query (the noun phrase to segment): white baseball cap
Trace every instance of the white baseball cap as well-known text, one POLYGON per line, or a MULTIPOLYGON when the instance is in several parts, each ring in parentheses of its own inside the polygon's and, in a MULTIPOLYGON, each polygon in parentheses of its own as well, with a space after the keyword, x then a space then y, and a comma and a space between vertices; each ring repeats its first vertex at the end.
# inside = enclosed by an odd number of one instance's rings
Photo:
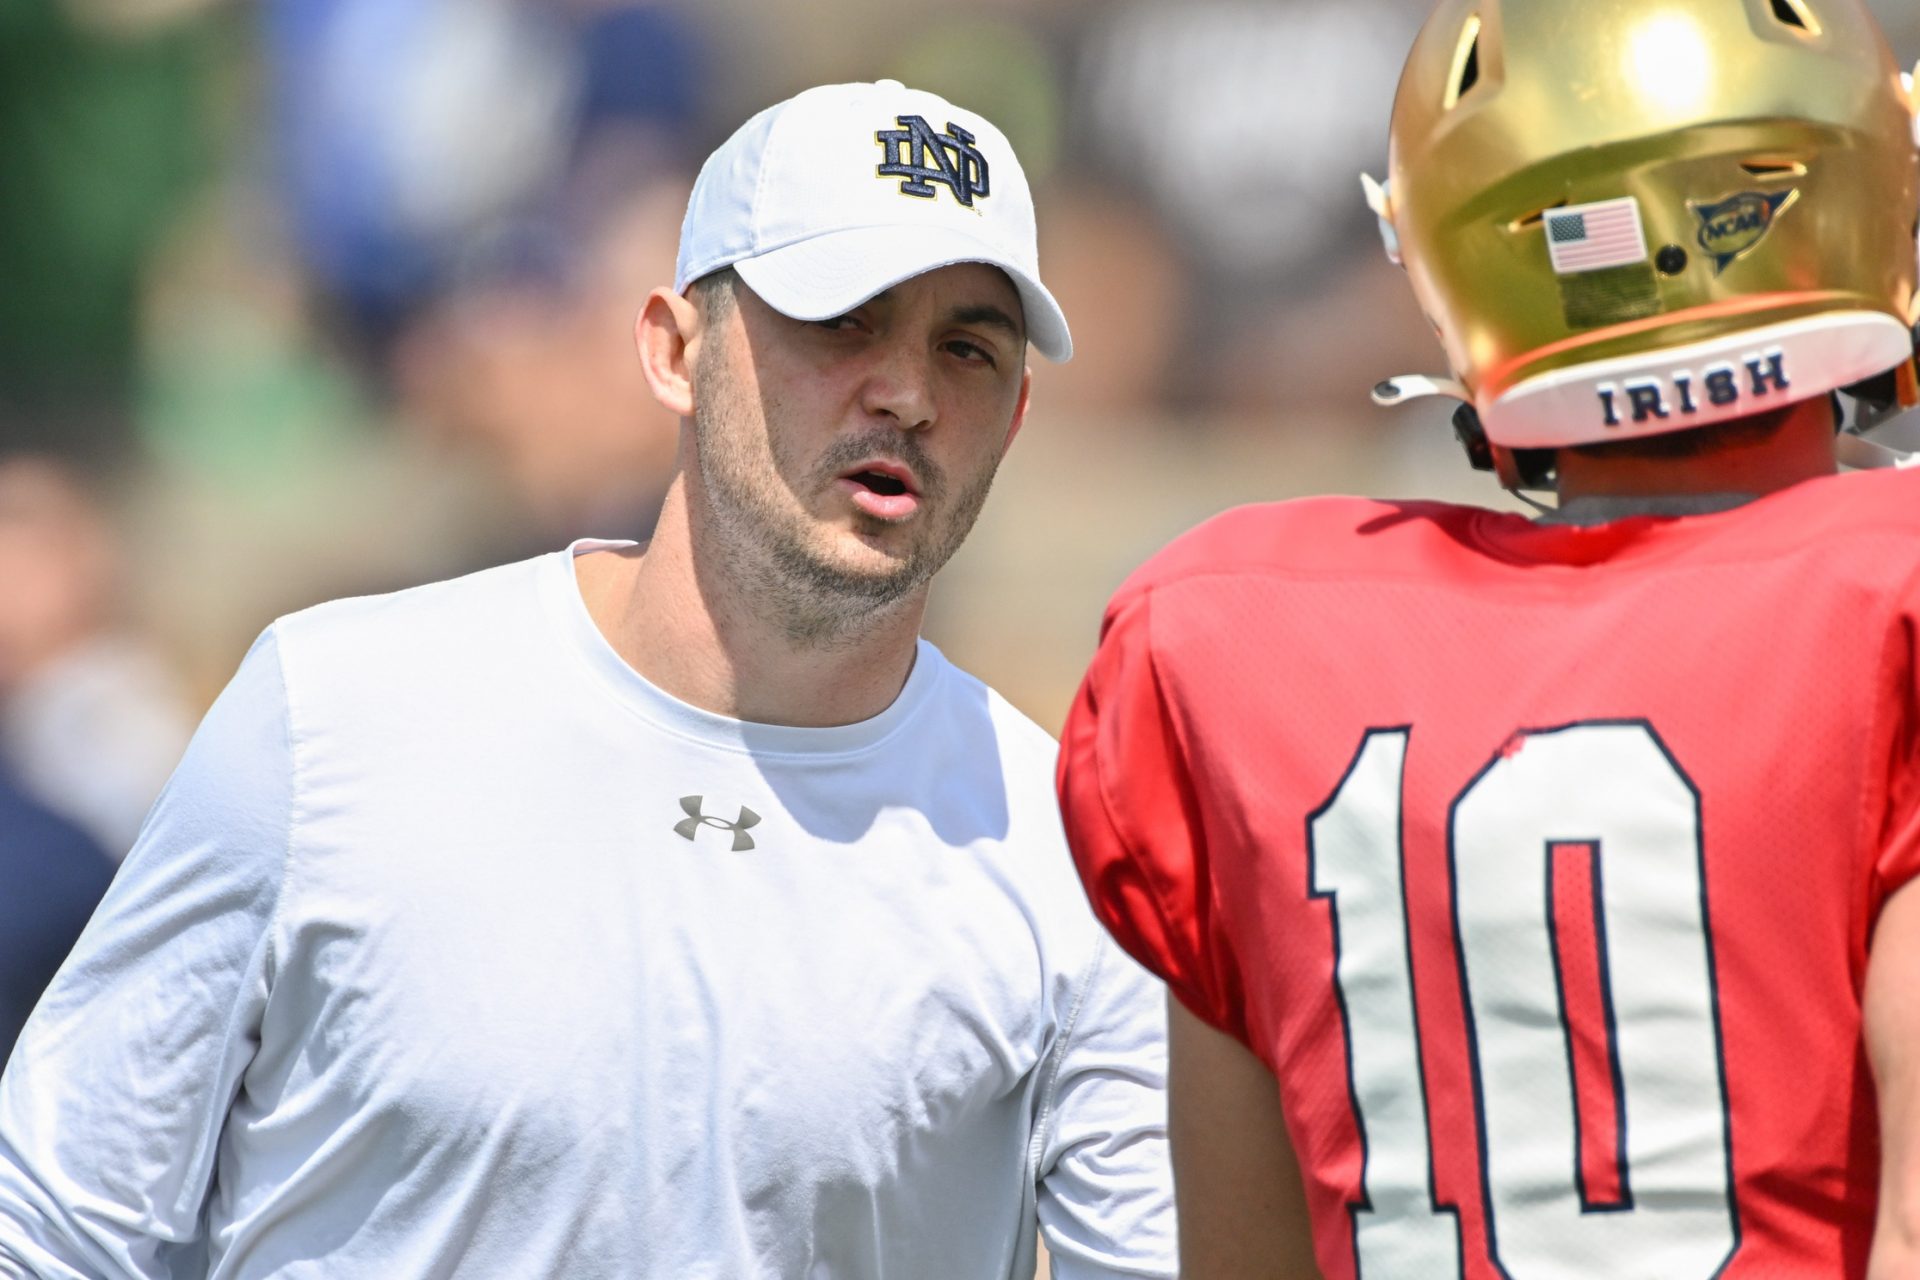
POLYGON ((1028 182, 1005 136, 989 122, 934 95, 883 81, 812 88, 755 115, 707 159, 696 182, 682 230, 674 289, 681 293, 703 276, 731 265, 760 299, 792 319, 815 320, 841 315, 903 281, 944 266, 975 261, 996 266, 1008 275, 1021 296, 1029 341, 1056 363, 1070 359, 1073 344, 1063 312, 1039 278, 1035 217, 1028 182))

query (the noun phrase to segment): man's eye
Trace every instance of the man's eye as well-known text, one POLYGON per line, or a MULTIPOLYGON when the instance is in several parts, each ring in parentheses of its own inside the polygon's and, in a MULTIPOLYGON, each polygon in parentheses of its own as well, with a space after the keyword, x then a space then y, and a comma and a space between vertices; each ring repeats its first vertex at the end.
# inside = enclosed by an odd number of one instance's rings
POLYGON ((989 366, 997 367, 997 361, 993 353, 981 345, 965 340, 952 340, 947 343, 948 350, 971 362, 982 362, 989 366))
POLYGON ((858 327, 859 322, 857 317, 850 313, 811 322, 816 326, 831 331, 849 331, 858 327))

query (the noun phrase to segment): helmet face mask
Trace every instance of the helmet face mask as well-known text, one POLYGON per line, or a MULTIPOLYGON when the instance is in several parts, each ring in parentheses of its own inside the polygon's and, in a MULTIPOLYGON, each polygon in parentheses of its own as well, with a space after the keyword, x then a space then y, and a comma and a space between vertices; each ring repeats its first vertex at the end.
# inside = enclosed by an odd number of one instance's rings
POLYGON ((1369 194, 1495 450, 1554 449, 1707 426, 1832 392, 1898 368, 1902 402, 1920 399, 1913 372, 1920 178, 1914 97, 1862 0, 1443 0, 1414 45, 1393 111, 1389 184, 1369 194))

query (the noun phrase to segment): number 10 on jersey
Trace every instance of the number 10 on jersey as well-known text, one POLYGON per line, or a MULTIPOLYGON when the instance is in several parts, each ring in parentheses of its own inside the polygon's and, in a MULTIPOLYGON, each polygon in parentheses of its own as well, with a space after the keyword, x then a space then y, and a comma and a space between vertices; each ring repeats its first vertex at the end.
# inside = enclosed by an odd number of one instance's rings
POLYGON ((1411 729, 1370 730, 1332 797, 1309 820, 1309 888, 1331 908, 1337 995, 1347 1036, 1350 1094, 1363 1154, 1361 1196, 1351 1207, 1357 1274, 1364 1280, 1443 1280, 1464 1275, 1460 1219, 1436 1194, 1421 1037, 1465 1033, 1473 1081, 1481 1189, 1491 1259, 1508 1280, 1570 1280, 1622 1276, 1711 1280, 1739 1244, 1726 1092, 1696 789, 1650 726, 1642 722, 1591 722, 1516 735, 1455 798, 1446 824, 1453 940, 1466 1024, 1462 1029, 1421 1026, 1410 947, 1403 842, 1403 780, 1411 729), (1605 1052, 1589 1086, 1612 1095, 1610 1133, 1584 1136, 1570 993, 1584 988, 1604 1026, 1605 1052), (1588 904, 1592 941, 1562 938, 1569 901, 1588 904), (1592 1185, 1584 1155, 1598 1138, 1612 1154, 1603 1187, 1592 1185))

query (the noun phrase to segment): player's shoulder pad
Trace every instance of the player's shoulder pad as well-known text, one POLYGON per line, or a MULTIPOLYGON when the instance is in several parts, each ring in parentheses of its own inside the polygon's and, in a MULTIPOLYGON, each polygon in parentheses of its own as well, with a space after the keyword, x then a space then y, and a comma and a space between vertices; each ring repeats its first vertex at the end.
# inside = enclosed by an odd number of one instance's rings
POLYGON ((1325 496, 1243 506, 1219 514, 1173 540, 1130 575, 1113 597, 1112 612, 1161 587, 1197 578, 1305 570, 1336 571, 1364 557, 1366 541, 1399 530, 1450 528, 1469 518, 1473 509, 1439 502, 1393 501, 1344 496, 1325 496))
POLYGON ((1887 469, 1825 476, 1795 485, 1742 509, 1744 516, 1722 540, 1722 555, 1744 559, 1761 559, 1812 551, 1831 558, 1836 566, 1850 560, 1872 562, 1875 575, 1895 568, 1888 559, 1911 560, 1909 552, 1900 549, 1920 546, 1920 472, 1887 469))
POLYGON ((1886 529, 1890 527, 1920 531, 1920 470, 1887 469, 1854 473, 1827 478, 1797 487, 1790 495, 1802 498, 1807 509, 1801 519, 1837 529, 1849 525, 1886 529))

